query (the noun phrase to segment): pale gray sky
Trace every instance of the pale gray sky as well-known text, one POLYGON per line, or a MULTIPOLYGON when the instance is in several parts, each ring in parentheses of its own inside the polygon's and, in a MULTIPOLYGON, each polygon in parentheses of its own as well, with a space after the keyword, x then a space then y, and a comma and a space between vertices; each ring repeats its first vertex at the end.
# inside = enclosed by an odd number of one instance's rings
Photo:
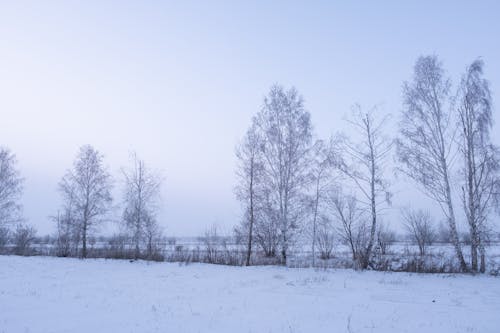
MULTIPOLYGON (((411 77, 412 67, 419 54, 438 54, 456 83, 468 63, 481 55, 486 64, 486 72, 497 102, 500 88, 499 2, 493 1, 434 1, 322 2, 258 1, 247 2, 191 1, 172 2, 139 1, 13 1, 0 3, 0 144, 7 146, 16 153, 25 179, 24 210, 26 218, 42 233, 54 232, 53 224, 46 217, 55 213, 60 203, 57 184, 82 144, 92 144, 103 153, 113 174, 119 177, 119 169, 127 164, 129 151, 134 150, 153 168, 164 171, 162 224, 170 235, 196 235, 214 221, 228 230, 239 220, 240 208, 233 195, 234 175, 234 146, 245 131, 253 114, 259 110, 264 95, 274 82, 296 86, 305 99, 318 135, 324 138, 345 126, 340 122, 355 101, 366 107, 381 103, 384 111, 397 116, 401 106, 401 83, 411 77)), ((396 205, 406 204, 416 190, 400 185, 396 205)), ((499 144, 499 135, 494 133, 495 141, 499 144)))

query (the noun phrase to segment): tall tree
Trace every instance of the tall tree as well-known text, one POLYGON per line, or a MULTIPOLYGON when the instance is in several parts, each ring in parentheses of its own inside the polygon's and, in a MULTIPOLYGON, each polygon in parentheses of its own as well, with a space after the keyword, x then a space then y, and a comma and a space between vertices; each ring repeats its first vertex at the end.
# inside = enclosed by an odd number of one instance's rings
POLYGON ((15 156, 8 148, 0 147, 0 228, 4 228, 17 222, 21 219, 20 214, 21 206, 19 202, 23 189, 23 180, 17 167, 17 161, 15 156))
POLYGON ((261 151, 262 139, 257 131, 255 123, 253 123, 249 129, 240 145, 236 149, 236 156, 238 160, 238 164, 236 173, 239 180, 235 190, 237 197, 244 205, 244 219, 242 224, 243 232, 247 239, 246 261, 246 265, 249 266, 252 252, 254 229, 256 222, 257 213, 259 202, 259 189, 262 185, 262 160, 261 151))
POLYGON ((124 199, 125 209, 123 213, 123 219, 127 228, 131 233, 134 244, 134 255, 136 259, 140 257, 141 247, 141 243, 146 243, 147 255, 151 259, 153 247, 153 241, 158 235, 159 229, 156 220, 156 216, 159 205, 160 192, 161 186, 161 176, 152 172, 147 168, 144 161, 139 159, 134 152, 131 157, 132 161, 132 167, 127 170, 123 170, 123 174, 125 186, 124 193, 124 199))
POLYGON ((446 107, 450 99, 450 80, 446 77, 441 63, 436 56, 422 56, 417 59, 414 69, 414 76, 412 82, 405 82, 403 86, 403 105, 402 118, 400 124, 400 136, 397 141, 397 153, 401 166, 400 170, 420 185, 423 192, 438 203, 447 219, 452 241, 461 269, 466 272, 467 268, 460 244, 457 229, 450 182, 450 171, 453 154, 453 145, 456 128, 451 109, 446 107))
POLYGON ((255 123, 263 139, 261 150, 263 158, 263 176, 273 210, 277 211, 282 261, 286 263, 288 250, 291 242, 299 229, 299 225, 305 217, 303 207, 306 190, 310 180, 308 176, 309 158, 312 141, 312 128, 309 112, 305 110, 303 99, 294 87, 286 91, 282 86, 274 85, 265 99, 262 110, 256 116, 255 123))
POLYGON ((89 144, 81 147, 77 156, 74 162, 73 168, 67 171, 59 184, 59 188, 66 206, 71 206, 75 215, 72 221, 80 231, 82 244, 82 257, 87 258, 87 242, 89 235, 98 225, 104 221, 104 217, 110 207, 112 200, 111 193, 112 183, 111 176, 103 164, 103 156, 89 144))
POLYGON ((387 121, 387 116, 377 119, 375 112, 376 112, 376 107, 365 113, 358 104, 353 109, 353 117, 347 121, 352 125, 353 133, 359 133, 360 137, 355 144, 348 137, 341 141, 341 146, 340 150, 343 155, 342 160, 338 165, 339 169, 344 176, 350 179, 359 193, 358 199, 369 213, 371 221, 368 241, 363 252, 359 254, 357 259, 360 260, 361 268, 366 269, 369 265, 376 234, 377 222, 383 205, 390 204, 391 193, 387 190, 389 185, 384 175, 384 171, 392 146, 391 141, 384 135, 384 126, 387 121))
POLYGON ((492 127, 492 102, 488 83, 483 77, 483 68, 484 64, 482 60, 475 60, 467 69, 460 82, 457 104, 458 108, 460 132, 460 148, 463 158, 463 165, 461 172, 463 177, 462 194, 462 202, 469 227, 471 243, 471 270, 475 272, 478 270, 478 249, 481 254, 481 272, 485 271, 485 241, 487 237, 487 228, 486 223, 496 198, 500 184, 499 172, 500 166, 498 148, 491 143, 489 134, 492 127))

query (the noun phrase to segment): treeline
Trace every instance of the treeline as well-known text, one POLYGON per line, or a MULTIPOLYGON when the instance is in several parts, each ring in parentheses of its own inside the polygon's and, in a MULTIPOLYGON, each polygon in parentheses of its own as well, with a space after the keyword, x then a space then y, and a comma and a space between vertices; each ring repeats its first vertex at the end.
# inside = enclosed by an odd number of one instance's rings
MULTIPOLYGON (((484 272, 486 268, 486 248, 492 234, 493 214, 499 211, 500 187, 500 149, 491 142, 490 135, 493 124, 491 95, 488 81, 483 78, 483 60, 476 60, 466 68, 458 84, 454 88, 437 56, 422 56, 416 60, 412 80, 403 83, 402 94, 403 98, 397 133, 394 137, 387 127, 388 117, 375 107, 369 110, 354 106, 347 123, 350 127, 348 134, 334 133, 329 140, 318 139, 314 136, 310 113, 305 108, 303 99, 295 88, 286 89, 279 85, 273 86, 264 100, 261 110, 253 117, 250 127, 235 152, 239 162, 237 173, 239 178, 236 193, 243 206, 244 215, 240 225, 234 230, 240 239, 245 240, 247 250, 246 265, 252 264, 252 254, 256 247, 268 257, 279 257, 286 265, 292 244, 305 237, 310 240, 313 266, 318 256, 318 249, 322 257, 329 257, 336 239, 340 239, 350 250, 355 267, 366 269, 375 265, 374 249, 383 249, 390 239, 391 232, 381 220, 383 210, 391 207, 392 195, 391 188, 392 162, 396 161, 396 172, 412 181, 421 194, 435 201, 441 208, 459 271, 484 272), (464 243, 460 240, 457 225, 462 216, 468 225, 469 256, 464 255, 464 243)), ((437 226, 430 213, 415 205, 401 211, 401 218, 409 235, 419 247, 420 256, 424 256, 427 248, 435 238, 437 226)))
MULTIPOLYGON (((52 248, 44 253, 66 257, 69 256, 87 258, 89 241, 95 240, 95 236, 104 223, 113 219, 113 200, 111 194, 114 182, 103 160, 103 155, 92 146, 86 145, 81 147, 74 161, 73 167, 68 170, 59 183, 59 190, 62 201, 61 209, 52 217, 56 228, 56 242, 52 248)), ((121 201, 122 215, 119 219, 120 233, 114 237, 127 246, 122 250, 132 258, 157 259, 161 251, 159 244, 162 239, 162 230, 157 221, 157 213, 159 208, 160 190, 162 179, 161 175, 149 169, 134 152, 131 156, 131 166, 121 169, 122 197, 121 201)), ((24 255, 34 254, 30 246, 36 241, 36 229, 26 224, 22 216, 19 202, 23 189, 23 179, 18 170, 15 155, 6 148, 0 147, 0 252, 24 255)), ((111 243, 110 249, 116 250, 111 243)), ((105 256, 101 250, 99 256, 105 256)))
POLYGON ((194 249, 173 245, 167 250, 167 241, 157 220, 162 176, 148 168, 143 160, 132 154, 130 165, 121 169, 122 198, 114 201, 111 194, 115 182, 104 162, 103 155, 90 145, 81 147, 71 167, 58 183, 62 205, 52 218, 56 227, 55 241, 34 252, 32 246, 36 240, 36 230, 24 222, 19 202, 23 189, 23 179, 18 170, 15 156, 9 149, 0 147, 0 252, 27 255, 35 253, 59 256, 121 258, 191 262, 195 261, 236 265, 267 264, 295 265, 298 257, 308 262, 301 265, 419 271, 437 271, 486 272, 487 247, 492 239, 495 214, 499 212, 500 188, 500 150, 490 139, 493 124, 491 91, 483 73, 484 62, 478 59, 468 66, 455 87, 436 55, 417 58, 412 79, 403 83, 401 112, 398 116, 398 129, 388 128, 389 117, 376 107, 366 110, 355 104, 346 123, 350 128, 347 133, 333 133, 328 140, 318 139, 314 133, 311 117, 298 90, 274 85, 264 99, 261 110, 255 114, 244 137, 236 149, 238 182, 234 191, 243 208, 242 218, 231 237, 221 237, 215 228, 209 228, 194 249), (389 253, 389 248, 396 240, 395 234, 382 219, 384 211, 392 206, 394 172, 414 183, 416 192, 426 196, 441 206, 442 216, 434 217, 415 202, 413 206, 402 209, 400 222, 408 237, 418 247, 418 254, 394 268, 392 263, 401 261, 402 252, 389 253), (437 258, 427 250, 438 238, 453 244, 454 262, 443 264, 443 256, 437 258), (108 220, 119 220, 119 233, 96 244, 99 227, 108 220), (335 252, 335 246, 340 243, 348 249, 348 257, 335 252), (460 233, 457 226, 462 220, 468 228, 460 233), (120 206, 121 216, 116 218, 116 206, 120 206), (309 243, 310 255, 301 247, 309 243))

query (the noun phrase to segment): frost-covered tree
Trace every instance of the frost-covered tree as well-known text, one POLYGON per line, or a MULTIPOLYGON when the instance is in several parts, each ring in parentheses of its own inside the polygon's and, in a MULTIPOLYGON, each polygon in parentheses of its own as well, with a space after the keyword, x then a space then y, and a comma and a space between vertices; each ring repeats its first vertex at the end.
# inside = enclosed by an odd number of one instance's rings
POLYGON ((159 206, 161 183, 161 177, 147 168, 144 161, 139 159, 134 152, 131 157, 132 163, 131 169, 124 169, 123 174, 125 187, 124 190, 124 202, 125 208, 123 214, 123 220, 127 229, 132 237, 134 244, 134 255, 136 259, 140 257, 141 251, 141 244, 145 244, 148 258, 152 258, 155 242, 160 235, 160 229, 156 221, 156 217, 159 206))
POLYGON ((71 211, 72 217, 70 223, 79 230, 79 235, 81 235, 82 253, 83 258, 87 258, 87 246, 89 235, 96 227, 104 221, 104 218, 110 207, 112 200, 111 194, 112 182, 110 175, 103 163, 103 156, 89 144, 81 147, 77 156, 74 162, 73 168, 67 171, 59 184, 59 189, 64 201, 65 205, 69 206, 71 201, 71 211))
POLYGON ((436 56, 423 56, 417 59, 414 69, 413 80, 403 84, 403 109, 400 124, 400 135, 397 141, 397 154, 401 166, 400 170, 419 185, 425 194, 438 203, 446 217, 450 231, 450 235, 461 269, 466 272, 467 268, 460 244, 456 224, 456 218, 453 204, 450 180, 454 138, 456 128, 451 107, 447 107, 450 99, 450 80, 446 77, 441 63, 436 56))
POLYGON ((488 237, 488 229, 487 222, 492 209, 498 201, 500 182, 500 160, 499 149, 491 143, 489 134, 492 127, 492 102, 488 83, 483 77, 483 68, 484 64, 482 60, 475 60, 467 69, 462 78, 459 88, 457 105, 459 117, 460 137, 460 148, 463 158, 463 166, 460 171, 463 177, 462 188, 462 201, 470 232, 471 254, 471 271, 478 272, 478 250, 481 255, 480 271, 485 272, 485 244, 488 237))
POLYGON ((235 189, 236 195, 238 199, 243 204, 244 210, 244 214, 241 229, 242 234, 246 239, 246 259, 245 264, 250 266, 250 260, 252 252, 252 247, 254 240, 255 225, 257 222, 258 210, 263 208, 261 207, 262 189, 262 174, 263 170, 261 148, 263 142, 257 130, 255 123, 253 123, 247 132, 243 140, 236 149, 236 155, 238 162, 236 174, 238 178, 238 183, 235 189))
POLYGON ((360 261, 361 268, 366 269, 369 265, 374 243, 380 211, 384 205, 390 204, 391 193, 387 190, 389 185, 384 173, 391 150, 392 145, 390 140, 385 136, 384 127, 387 122, 387 116, 378 118, 376 114, 377 109, 373 108, 367 112, 363 111, 359 105, 354 105, 352 117, 348 121, 351 125, 354 133, 358 133, 359 137, 354 144, 351 139, 346 137, 341 141, 339 150, 342 155, 340 162, 337 164, 340 171, 354 186, 353 186, 359 194, 358 201, 365 209, 370 217, 368 241, 363 252, 359 252, 356 259, 360 261))
POLYGON ((23 180, 17 167, 17 161, 15 156, 8 148, 0 147, 0 228, 4 228, 6 229, 11 225, 21 220, 21 206, 19 202, 22 194, 23 186, 23 180))
POLYGON ((280 249, 282 260, 286 263, 287 256, 290 245, 298 231, 301 223, 306 218, 303 207, 306 191, 309 184, 309 158, 312 142, 312 127, 309 112, 305 110, 303 99, 295 88, 285 90, 282 86, 276 85, 271 88, 267 97, 265 97, 262 109, 255 117, 255 124, 259 133, 263 139, 261 147, 261 153, 263 157, 263 182, 266 186, 271 212, 277 214, 277 219, 280 243, 280 249))

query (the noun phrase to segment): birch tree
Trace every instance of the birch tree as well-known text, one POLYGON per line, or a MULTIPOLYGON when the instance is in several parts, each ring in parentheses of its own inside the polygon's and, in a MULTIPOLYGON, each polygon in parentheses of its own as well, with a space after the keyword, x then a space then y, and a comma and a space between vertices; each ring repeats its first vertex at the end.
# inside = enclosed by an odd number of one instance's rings
POLYGON ((261 150, 263 158, 263 181, 268 189, 269 197, 273 207, 278 216, 281 257, 285 264, 290 245, 298 231, 301 221, 305 218, 304 211, 304 199, 309 181, 308 172, 310 151, 312 143, 312 128, 309 112, 305 110, 303 99, 294 87, 286 91, 282 86, 274 85, 264 100, 263 108, 256 116, 255 123, 263 139, 261 150))
POLYGON ((72 169, 68 170, 59 185, 59 189, 64 200, 67 206, 71 203, 74 213, 74 219, 71 221, 80 231, 82 246, 82 257, 87 258, 87 245, 89 234, 97 228, 104 220, 106 214, 110 208, 112 200, 111 194, 112 182, 110 175, 103 163, 103 155, 90 145, 86 145, 81 147, 75 161, 72 169))
POLYGON ((258 214, 259 205, 263 204, 259 200, 262 196, 259 197, 259 189, 262 185, 262 162, 261 149, 262 141, 257 130, 255 123, 253 123, 247 132, 242 142, 236 149, 236 155, 238 162, 237 170, 238 184, 235 189, 236 195, 244 207, 244 215, 242 225, 243 235, 246 236, 246 259, 245 264, 249 267, 252 251, 252 246, 255 241, 253 240, 255 226, 258 214))
POLYGON ((491 143, 489 134, 492 127, 492 102, 488 83, 483 77, 483 68, 484 64, 482 60, 475 60, 467 69, 461 80, 459 88, 457 108, 458 108, 460 132, 460 148, 463 158, 463 166, 461 170, 463 178, 462 187, 462 202, 469 227, 471 243, 471 271, 478 272, 478 250, 481 257, 479 270, 485 272, 485 245, 488 234, 487 222, 491 211, 496 201, 500 184, 499 173, 500 169, 498 148, 491 143))
POLYGON ((360 260, 361 268, 366 269, 369 265, 374 243, 377 226, 377 221, 383 206, 390 203, 391 194, 388 190, 389 184, 385 177, 384 172, 391 151, 392 143, 385 135, 384 129, 388 116, 377 119, 375 107, 367 112, 363 111, 359 105, 353 106, 353 114, 351 118, 347 120, 352 127, 354 133, 359 133, 359 138, 355 144, 350 139, 346 137, 341 142, 341 149, 342 158, 338 166, 339 170, 346 178, 350 180, 359 193, 358 201, 369 213, 370 221, 368 241, 363 252, 359 254, 357 260, 360 260))
POLYGON ((23 180, 17 167, 17 161, 15 156, 8 148, 0 147, 0 228, 5 228, 7 231, 7 227, 21 221, 21 206, 19 202, 23 191, 23 180))
POLYGON ((123 214, 123 220, 127 229, 131 235, 134 245, 134 255, 136 260, 141 256, 141 245, 145 243, 147 251, 147 257, 151 259, 154 247, 154 241, 159 235, 159 228, 156 221, 156 217, 159 206, 159 202, 161 185, 161 177, 149 170, 146 166, 144 161, 139 159, 136 153, 133 153, 131 158, 132 166, 128 169, 122 170, 125 185, 124 192, 124 202, 125 208, 123 214))
POLYGON ((461 270, 466 272, 467 268, 462 251, 458 235, 450 181, 451 164, 454 153, 453 145, 456 127, 451 108, 446 108, 450 98, 450 80, 446 77, 441 63, 436 56, 422 56, 416 61, 412 82, 405 82, 403 86, 403 109, 400 124, 400 135, 397 141, 397 154, 401 166, 400 170, 419 185, 424 193, 439 204, 447 220, 450 231, 450 235, 461 270))

